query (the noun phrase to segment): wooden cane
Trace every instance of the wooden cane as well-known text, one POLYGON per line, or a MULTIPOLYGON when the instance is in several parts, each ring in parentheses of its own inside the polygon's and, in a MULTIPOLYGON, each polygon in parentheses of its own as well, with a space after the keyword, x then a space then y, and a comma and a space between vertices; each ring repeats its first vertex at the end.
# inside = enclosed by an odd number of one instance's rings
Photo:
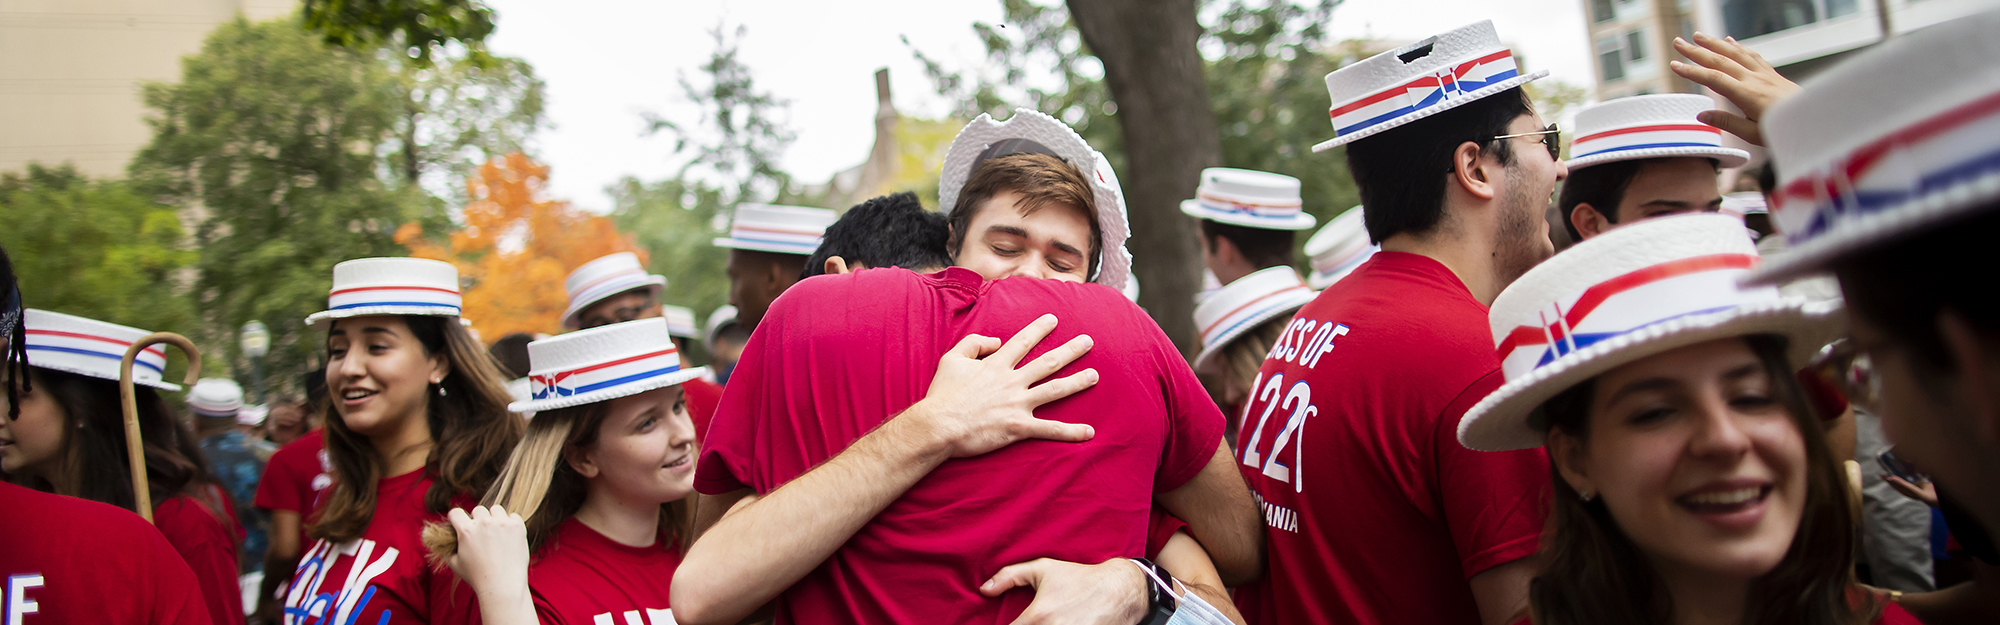
POLYGON ((167 332, 155 332, 131 344, 124 353, 120 366, 120 387, 124 425, 126 431, 128 462, 130 466, 135 497, 135 511, 149 523, 154 522, 136 401, 136 392, 133 379, 133 368, 137 355, 144 349, 152 345, 163 343, 171 344, 183 351, 188 361, 184 384, 191 387, 199 380, 200 366, 199 350, 186 338, 178 334, 167 332))

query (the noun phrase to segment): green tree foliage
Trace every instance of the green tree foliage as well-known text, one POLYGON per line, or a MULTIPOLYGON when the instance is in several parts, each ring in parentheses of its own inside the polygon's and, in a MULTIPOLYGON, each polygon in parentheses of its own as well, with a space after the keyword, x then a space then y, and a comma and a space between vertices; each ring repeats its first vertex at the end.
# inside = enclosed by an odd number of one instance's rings
MULTIPOLYGON (((186 234, 175 210, 141 195, 122 182, 88 180, 69 165, 53 168, 30 164, 25 173, 0 174, 0 243, 14 260, 25 306, 158 331, 170 331, 198 337, 201 323, 192 300, 177 286, 192 278, 197 253, 186 248, 186 234)), ((177 370, 170 371, 169 380, 179 381, 177 370)))
POLYGON ((524 60, 507 57, 494 57, 481 61, 465 56, 446 58, 435 64, 413 63, 388 55, 382 55, 395 74, 393 98, 402 105, 396 116, 394 136, 387 159, 404 183, 420 183, 434 195, 452 200, 462 195, 461 181, 477 178, 479 166, 501 155, 526 151, 529 138, 544 126, 545 84, 524 60))
POLYGON ((636 244, 648 251, 648 270, 667 277, 668 283, 660 299, 665 303, 689 307, 704 321, 713 310, 727 303, 728 283, 726 276, 727 250, 714 246, 712 241, 718 234, 718 226, 727 217, 722 190, 678 177, 648 184, 628 176, 608 188, 615 203, 610 215, 620 232, 632 234, 636 244))
POLYGON ((682 180, 697 179, 714 186, 735 185, 723 198, 726 203, 746 201, 784 201, 791 192, 791 176, 778 167, 778 160, 797 134, 783 122, 788 102, 756 87, 751 69, 742 63, 737 54, 748 29, 739 25, 732 34, 719 25, 709 31, 716 45, 709 61, 701 66, 699 82, 684 74, 677 78, 684 97, 701 108, 700 119, 694 123, 677 122, 652 113, 646 116, 653 132, 670 132, 675 138, 675 152, 690 157, 677 176, 682 180))
POLYGON ((427 65, 435 51, 446 48, 449 43, 457 43, 469 50, 471 60, 482 63, 491 59, 484 51, 483 42, 495 28, 495 13, 480 0, 305 0, 302 7, 305 27, 322 34, 326 43, 362 50, 372 50, 383 45, 406 47, 408 57, 427 65))

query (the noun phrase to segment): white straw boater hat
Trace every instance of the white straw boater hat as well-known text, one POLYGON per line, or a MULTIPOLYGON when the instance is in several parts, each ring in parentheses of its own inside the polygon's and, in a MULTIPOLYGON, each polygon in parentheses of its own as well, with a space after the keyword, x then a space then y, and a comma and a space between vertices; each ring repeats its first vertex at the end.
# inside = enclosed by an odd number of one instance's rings
POLYGON ((663 276, 648 274, 634 253, 620 252, 598 258, 584 264, 569 274, 565 282, 569 303, 562 317, 562 324, 572 330, 581 326, 577 316, 584 308, 610 297, 637 289, 647 289, 649 298, 656 297, 668 281, 663 276))
POLYGON ((2000 64, 2000 11, 1989 11, 1891 39, 1808 80, 1801 91, 1771 108, 1760 123, 1780 176, 1769 208, 1777 230, 1785 235, 1790 248, 1752 275, 1757 282, 1779 281, 1822 270, 1839 256, 1938 228, 2000 205, 2000 64))
POLYGON ((1714 108, 1714 102, 1706 96, 1693 94, 1652 94, 1618 98, 1586 107, 1576 114, 1574 135, 1567 163, 1571 170, 1604 163, 1655 158, 1696 157, 1717 159, 1721 168, 1741 167, 1750 158, 1747 151, 1723 146, 1721 129, 1697 121, 1696 114, 1714 108))
POLYGON ((1546 70, 1522 76, 1512 52, 1501 43, 1490 19, 1447 32, 1359 61, 1328 74, 1325 79, 1333 104, 1329 114, 1337 137, 1312 147, 1316 153, 1428 117, 1475 100, 1493 95, 1548 75, 1546 70))
POLYGON ((711 312, 704 327, 703 344, 705 348, 712 352, 716 349, 715 341, 724 329, 737 324, 738 309, 731 305, 724 305, 711 312))
POLYGON ((697 318, 693 310, 686 307, 673 305, 662 305, 662 316, 668 321, 669 333, 673 336, 688 339, 701 340, 704 336, 703 331, 697 322, 697 318))
POLYGON ((1457 429, 1459 442, 1471 449, 1489 452, 1542 446, 1545 426, 1533 417, 1544 402, 1575 385, 1614 368, 1659 353, 1712 340, 1770 333, 1786 337, 1793 365, 1800 366, 1841 331, 1837 303, 1783 297, 1775 287, 1739 287, 1739 279, 1760 261, 1739 220, 1716 213, 1662 217, 1631 224, 1582 242, 1528 271, 1494 299, 1489 318, 1506 383, 1469 410, 1457 429))
MULTIPOLYGON (((127 349, 135 342, 152 333, 146 330, 70 315, 26 308, 23 315, 26 351, 30 353, 31 366, 115 381, 120 380, 120 364, 127 349)), ((134 362, 133 379, 136 384, 164 390, 179 391, 181 386, 163 381, 167 355, 158 345, 147 347, 139 353, 134 362)))
POLYGON ((1348 274, 1381 249, 1378 245, 1372 244, 1365 227, 1363 206, 1355 206, 1330 221, 1307 241, 1304 248, 1312 270, 1306 281, 1314 289, 1326 289, 1348 274))
POLYGON ((730 225, 729 236, 712 240, 719 247, 795 255, 811 255, 816 251, 824 236, 826 229, 838 219, 838 213, 832 210, 820 208, 747 203, 736 206, 730 225))
POLYGON ((1303 210, 1299 179, 1289 176, 1259 171, 1230 168, 1206 168, 1202 172, 1195 199, 1184 200, 1181 205, 1182 212, 1196 218, 1245 227, 1278 230, 1302 230, 1312 228, 1316 222, 1315 218, 1303 210))
POLYGON ((507 408, 512 412, 544 411, 607 400, 680 384, 706 374, 706 367, 683 368, 663 318, 648 318, 581 330, 529 343, 530 369, 530 400, 511 403, 507 408))
POLYGON ((1226 285, 1197 305, 1194 315, 1202 343, 1202 350, 1193 362, 1196 370, 1207 370, 1213 359, 1232 341, 1266 321, 1290 314, 1313 300, 1317 292, 1309 288, 1290 266, 1277 266, 1256 271, 1226 285))
POLYGON ((1131 256, 1124 245, 1131 232, 1124 200, 1118 180, 1108 161, 1069 126, 1046 114, 1026 109, 1016 109, 1014 116, 1004 122, 995 121, 989 114, 982 114, 960 131, 949 148, 941 170, 939 193, 941 210, 948 216, 954 210, 960 193, 977 165, 986 159, 1021 153, 1045 153, 1057 156, 1074 167, 1089 181, 1095 196, 1096 220, 1100 230, 1102 254, 1092 281, 1121 290, 1130 272, 1131 256))
POLYGON ((306 317, 305 323, 317 330, 325 330, 332 320, 371 315, 401 315, 460 316, 462 303, 456 266, 437 260, 411 258, 364 258, 337 263, 333 269, 333 285, 329 295, 329 309, 306 317))
POLYGON ((244 409, 243 390, 239 384, 233 380, 221 378, 201 378, 189 391, 186 397, 188 408, 198 416, 214 418, 229 418, 235 416, 244 409))

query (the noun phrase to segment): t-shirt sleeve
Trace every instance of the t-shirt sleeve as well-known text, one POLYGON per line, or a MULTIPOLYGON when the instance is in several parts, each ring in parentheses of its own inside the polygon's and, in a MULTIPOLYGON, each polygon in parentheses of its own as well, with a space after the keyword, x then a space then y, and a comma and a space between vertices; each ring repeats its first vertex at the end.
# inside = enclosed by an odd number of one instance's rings
POLYGON ((758 420, 764 418, 757 407, 770 404, 763 393, 777 393, 778 389, 766 388, 767 368, 774 365, 774 354, 766 353, 766 346, 783 343, 766 339, 783 332, 783 323, 774 319, 781 310, 774 306, 746 346, 707 425, 697 464, 694 483, 696 490, 704 494, 719 495, 752 487, 759 482, 753 460, 756 442, 753 438, 758 428, 758 420))
POLYGON ((157 531, 144 532, 147 543, 143 575, 151 578, 150 588, 145 591, 151 594, 151 616, 144 622, 168 625, 213 625, 213 621, 192 571, 157 531))
POLYGON ((549 599, 539 592, 532 592, 532 603, 539 623, 543 625, 567 625, 560 612, 549 599))
POLYGON ((1155 359, 1159 364, 1168 417, 1166 442, 1155 479, 1155 492, 1164 492, 1176 489, 1193 479, 1208 463, 1219 449, 1225 424, 1221 412, 1186 361, 1158 327, 1140 312, 1141 318, 1155 337, 1155 359))
POLYGON ((1186 523, 1162 509, 1154 507, 1149 514, 1147 540, 1145 550, 1145 558, 1157 560, 1161 552, 1174 534, 1183 530, 1188 527, 1186 523))
POLYGON ((201 596, 215 625, 233 625, 243 623, 236 546, 229 528, 202 504, 189 497, 170 498, 155 509, 155 517, 159 529, 194 575, 201 596))
POLYGON ((1538 448, 1501 452, 1472 451, 1459 443, 1455 434, 1465 412, 1503 383, 1504 375, 1496 369, 1473 383, 1450 404, 1433 434, 1438 473, 1435 477, 1443 512, 1460 558, 1463 572, 1468 579, 1490 568, 1532 555, 1538 548, 1548 503, 1550 476, 1546 453, 1538 448))
POLYGON ((306 479, 299 475, 298 458, 307 457, 288 446, 280 450, 265 467, 265 471, 258 483, 253 503, 256 508, 274 511, 290 511, 305 515, 307 503, 302 501, 297 485, 306 479))

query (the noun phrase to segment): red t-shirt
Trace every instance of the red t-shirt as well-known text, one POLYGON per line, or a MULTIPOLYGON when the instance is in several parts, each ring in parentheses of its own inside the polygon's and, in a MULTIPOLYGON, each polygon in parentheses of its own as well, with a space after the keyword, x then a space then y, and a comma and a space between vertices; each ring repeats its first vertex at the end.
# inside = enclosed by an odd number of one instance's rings
MULTIPOLYGON (((284 625, 396 625, 480 623, 474 591, 447 568, 428 564, 420 533, 426 522, 445 522, 445 515, 427 512, 423 498, 433 482, 420 469, 379 481, 374 514, 362 537, 337 544, 320 539, 304 552, 284 600, 284 625)), ((469 507, 476 502, 463 498, 451 502, 454 507, 469 507)))
POLYGON ((545 625, 589 625, 608 622, 636 625, 674 625, 669 603, 671 580, 683 557, 670 537, 662 535, 654 546, 634 547, 615 542, 572 517, 558 525, 551 541, 544 546, 529 570, 529 583, 539 621, 545 625))
POLYGON ((0 615, 21 614, 19 625, 52 625, 70 623, 208 625, 212 622, 193 573, 161 533, 134 513, 97 502, 39 492, 0 481, 0 574, 7 586, 0 589, 0 615))
POLYGON ((1268 571, 1260 581, 1237 590, 1236 603, 1251 623, 1477 623, 1480 616, 1466 580, 1488 568, 1534 554, 1542 527, 1550 478, 1545 453, 1538 449, 1498 453, 1470 451, 1458 443, 1455 430, 1464 412, 1504 381, 1488 327, 1487 312, 1449 269, 1428 257, 1383 251, 1301 309, 1276 343, 1256 379, 1238 432, 1239 465, 1266 514, 1268 571))
POLYGON ((1095 439, 1082 443, 1023 441, 983 456, 945 462, 860 529, 841 549, 777 600, 777 622, 926 623, 1010 623, 1033 596, 1026 588, 989 600, 976 588, 1003 567, 1043 557, 1089 563, 1144 554, 1152 495, 1179 487, 1195 476, 1218 448, 1223 420, 1182 357, 1149 317, 1118 292, 1098 285, 1023 278, 988 282, 960 267, 922 276, 896 267, 809 278, 793 286, 772 305, 732 375, 697 468, 696 489, 713 495, 748 488, 765 494, 847 448, 853 441, 925 396, 941 355, 967 333, 1009 338, 1043 313, 1056 312, 1062 322, 1028 357, 1032 358, 1085 332, 1095 339, 1093 350, 1055 376, 1093 367, 1103 375, 1097 386, 1041 408, 1039 417, 1094 426, 1095 439))
POLYGON ((238 576, 237 543, 234 530, 206 506, 192 497, 181 495, 166 500, 154 508, 154 522, 160 532, 193 572, 208 612, 216 625, 239 625, 245 622, 241 590, 238 576))
POLYGON ((253 506, 274 512, 279 510, 295 512, 301 515, 300 545, 310 545, 313 541, 304 533, 304 527, 311 524, 308 514, 317 508, 321 497, 333 483, 332 467, 325 451, 323 430, 315 429, 286 445, 272 455, 258 484, 253 506))
POLYGON ((682 386, 686 394, 686 398, 697 441, 705 440, 706 432, 723 393, 723 387, 707 380, 696 378, 683 383, 682 386))

